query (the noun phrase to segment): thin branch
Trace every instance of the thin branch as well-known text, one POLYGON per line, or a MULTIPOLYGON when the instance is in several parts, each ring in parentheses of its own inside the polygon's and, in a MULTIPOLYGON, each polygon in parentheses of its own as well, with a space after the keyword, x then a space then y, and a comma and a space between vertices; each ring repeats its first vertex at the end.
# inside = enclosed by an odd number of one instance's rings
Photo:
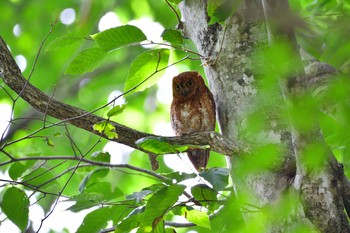
POLYGON ((149 41, 149 43, 141 43, 140 45, 144 46, 147 45, 155 45, 166 46, 172 48, 176 50, 180 50, 194 55, 198 56, 202 59, 206 59, 206 57, 205 56, 200 54, 196 52, 180 46, 172 45, 174 44, 163 43, 159 42, 149 41))
POLYGON ((58 18, 56 18, 54 22, 51 25, 51 27, 49 31, 41 43, 39 47, 39 49, 36 55, 33 66, 27 80, 29 82, 32 76, 32 74, 33 74, 38 60, 41 53, 41 51, 45 43, 48 38, 52 33, 55 26, 58 21, 58 18))
POLYGON ((0 163, 0 167, 14 162, 25 161, 33 160, 38 161, 59 160, 65 160, 80 161, 80 160, 85 163, 88 164, 96 166, 114 168, 124 168, 128 169, 147 174, 148 175, 152 176, 162 181, 167 182, 171 181, 172 180, 155 172, 145 169, 134 166, 127 164, 111 164, 106 162, 102 162, 90 160, 81 157, 73 156, 29 156, 31 157, 27 157, 15 158, 15 159, 0 163))

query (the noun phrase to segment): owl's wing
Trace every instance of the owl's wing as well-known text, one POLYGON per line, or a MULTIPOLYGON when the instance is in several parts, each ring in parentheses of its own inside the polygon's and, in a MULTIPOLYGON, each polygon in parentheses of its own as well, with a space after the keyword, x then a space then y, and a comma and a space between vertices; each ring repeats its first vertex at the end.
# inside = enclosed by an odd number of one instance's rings
POLYGON ((179 131, 178 121, 176 113, 176 103, 173 101, 171 105, 170 111, 170 115, 171 125, 175 134, 175 135, 180 136, 183 134, 180 132, 179 131))
POLYGON ((210 116, 212 116, 211 121, 211 123, 210 121, 212 127, 211 130, 215 130, 216 114, 216 106, 215 101, 213 95, 207 87, 207 99, 209 100, 210 104, 210 109, 207 110, 212 112, 209 113, 210 116))

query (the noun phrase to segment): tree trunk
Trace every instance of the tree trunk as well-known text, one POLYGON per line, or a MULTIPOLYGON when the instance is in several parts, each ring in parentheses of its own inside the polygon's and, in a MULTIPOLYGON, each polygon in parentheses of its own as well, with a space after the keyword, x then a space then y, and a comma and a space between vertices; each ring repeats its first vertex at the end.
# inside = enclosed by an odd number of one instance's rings
MULTIPOLYGON (((260 103, 256 86, 260 75, 264 73, 262 58, 257 55, 257 51, 266 47, 272 41, 280 38, 287 39, 292 45, 301 66, 301 60, 292 27, 287 27, 280 18, 288 15, 288 2, 283 0, 278 1, 270 0, 250 0, 242 1, 235 13, 228 18, 224 24, 208 24, 210 19, 207 13, 207 0, 184 0, 179 5, 182 16, 184 34, 194 42, 200 54, 208 59, 203 60, 204 68, 210 87, 214 95, 217 107, 217 116, 220 129, 223 135, 229 138, 246 142, 267 145, 279 145, 283 150, 278 149, 276 163, 269 167, 275 169, 269 169, 249 171, 242 169, 246 163, 261 159, 256 155, 232 158, 230 162, 232 179, 238 200, 248 203, 257 207, 278 208, 283 204, 283 200, 296 198, 298 202, 283 218, 276 213, 275 219, 266 220, 265 232, 293 232, 302 226, 306 229, 324 232, 350 232, 348 221, 344 210, 343 195, 346 184, 343 172, 339 177, 339 167, 331 152, 326 146, 316 122, 310 132, 300 132, 287 124, 277 123, 273 107, 269 106, 266 115, 260 116, 268 119, 268 130, 254 134, 245 133, 250 126, 247 120, 250 115, 255 113, 260 103), (303 154, 309 143, 318 143, 323 148, 322 155, 324 159, 320 169, 314 170, 303 163, 303 154), (278 22, 277 26, 266 22, 278 22)), ((303 96, 307 85, 303 71, 289 78, 286 83, 276 83, 277 88, 270 91, 277 96, 275 105, 284 105, 284 98, 294 98, 303 96)), ((258 214, 250 213, 243 213, 247 230, 258 214)), ((302 110, 304 102, 300 101, 296 107, 302 110)), ((317 74, 313 74, 313 80, 317 80, 317 74)))

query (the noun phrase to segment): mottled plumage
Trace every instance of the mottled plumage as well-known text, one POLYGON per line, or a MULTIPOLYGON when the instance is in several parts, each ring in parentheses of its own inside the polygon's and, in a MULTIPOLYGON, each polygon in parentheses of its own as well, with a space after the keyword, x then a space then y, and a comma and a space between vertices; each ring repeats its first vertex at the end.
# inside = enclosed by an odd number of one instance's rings
MULTIPOLYGON (((176 135, 180 136, 193 133, 215 130, 215 125, 216 115, 215 104, 212 93, 210 91, 206 86, 203 79, 199 73, 191 71, 189 72, 184 72, 173 78, 173 101, 171 105, 171 123, 176 135)), ((187 153, 194 167, 199 171, 206 168, 209 157, 209 150, 197 149, 192 149, 187 153)))

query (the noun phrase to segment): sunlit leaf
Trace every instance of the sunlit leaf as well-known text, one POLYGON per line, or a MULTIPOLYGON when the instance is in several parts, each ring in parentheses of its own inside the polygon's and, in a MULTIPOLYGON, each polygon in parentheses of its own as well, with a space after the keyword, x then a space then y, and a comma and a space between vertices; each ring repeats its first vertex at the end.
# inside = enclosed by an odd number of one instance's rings
POLYGON ((183 38, 180 32, 176 30, 170 29, 165 29, 162 34, 161 36, 163 39, 164 40, 170 42, 172 44, 177 45, 181 45, 183 42, 183 38))
POLYGON ((88 192, 90 193, 82 193, 78 195, 73 196, 69 198, 69 201, 83 202, 84 201, 98 201, 103 199, 103 194, 99 193, 94 193, 88 192))
POLYGON ((155 154, 160 154, 177 153, 177 150, 171 145, 165 139, 161 137, 145 137, 147 138, 142 138, 136 141, 135 143, 139 146, 145 150, 149 151, 155 154))
POLYGON ((144 206, 142 206, 137 208, 136 208, 125 218, 116 226, 115 233, 120 233, 131 232, 129 231, 139 226, 140 222, 142 219, 144 212, 145 209, 144 206))
POLYGON ((177 5, 183 0, 168 0, 169 2, 175 5, 177 5))
POLYGON ((94 130, 100 132, 98 133, 103 133, 110 139, 118 138, 118 134, 115 132, 115 128, 111 123, 106 120, 99 122, 93 125, 93 128, 94 130))
POLYGON ((103 200, 108 201, 124 196, 124 195, 123 191, 116 186, 111 184, 111 182, 99 182, 94 184, 93 184, 88 187, 87 188, 84 192, 100 193, 103 194, 103 200))
POLYGON ((70 211, 77 212, 81 210, 89 208, 100 204, 103 202, 107 202, 112 201, 124 196, 123 191, 116 186, 111 184, 110 182, 104 181, 107 178, 103 178, 107 175, 104 170, 109 170, 107 169, 99 169, 99 170, 85 177, 79 186, 79 191, 83 193, 77 195, 69 200, 74 200, 77 202, 69 208, 70 211))
POLYGON ((24 174, 22 173, 24 173, 36 163, 36 161, 31 160, 33 161, 17 162, 13 163, 9 169, 9 176, 14 180, 16 180, 24 174))
POLYGON ((141 54, 132 62, 125 84, 124 91, 130 91, 129 93, 135 92, 142 91, 156 84, 163 75, 165 71, 164 67, 167 67, 169 59, 169 55, 170 53, 168 49, 158 49, 154 50, 150 50, 145 52, 141 54))
POLYGON ((89 192, 91 193, 84 193, 74 196, 68 200, 75 201, 77 202, 66 210, 68 210, 76 213, 81 211, 82 210, 88 209, 92 207, 96 206, 100 204, 104 197, 104 195, 100 193, 93 193, 89 192))
POLYGON ((102 179, 107 176, 110 170, 107 168, 99 168, 87 174, 82 180, 79 186, 79 192, 82 192, 90 185, 100 181, 102 179))
POLYGON ((204 227, 210 229, 211 229, 211 226, 208 214, 207 213, 202 211, 196 210, 189 206, 177 206, 172 209, 173 214, 181 216, 183 216, 189 221, 197 225, 198 226, 204 227))
POLYGON ((141 226, 148 226, 152 227, 152 229, 156 227, 159 222, 163 217, 170 209, 176 202, 181 194, 182 194, 185 188, 185 186, 181 185, 171 185, 161 189, 154 194, 153 195, 149 200, 147 203, 144 214, 144 217, 142 221, 141 226))
POLYGON ((165 228, 165 233, 176 233, 176 230, 173 228, 165 228))
POLYGON ((189 210, 191 211, 186 211, 186 212, 185 216, 187 220, 197 225, 198 226, 204 227, 210 229, 211 229, 211 225, 210 222, 209 217, 206 212, 195 210, 189 210))
POLYGON ((55 184, 57 184, 57 182, 54 178, 54 174, 52 170, 45 168, 41 167, 23 177, 22 182, 23 182, 29 185, 37 187, 40 186, 42 190, 42 187, 46 187, 47 188, 55 184))
POLYGON ((208 0, 207 6, 207 10, 209 17, 210 15, 210 20, 209 24, 213 24, 217 22, 221 23, 225 21, 238 7, 241 3, 241 0, 234 0, 236 1, 228 0, 208 0))
POLYGON ((170 172, 172 173, 166 173, 162 174, 162 175, 167 177, 173 180, 176 180, 177 184, 178 183, 184 180, 195 178, 197 175, 194 173, 175 172, 170 172))
POLYGON ((3 212, 8 218, 10 220, 22 231, 24 232, 28 224, 29 209, 29 205, 30 203, 28 198, 24 191, 15 187, 9 187, 5 192, 2 199, 1 206, 3 212))
POLYGON ((108 117, 112 117, 117 115, 123 112, 127 105, 128 104, 124 104, 122 105, 118 105, 114 107, 110 110, 109 111, 107 114, 108 117))
POLYGON ((165 187, 166 185, 162 183, 155 183, 157 184, 153 184, 149 186, 142 189, 143 190, 148 190, 152 191, 152 193, 156 192, 165 187))
POLYGON ((79 233, 90 233, 99 232, 104 228, 107 226, 107 222, 110 220, 114 211, 109 207, 103 207, 93 211, 86 215, 82 223, 79 227, 76 232, 79 233))
POLYGON ((55 38, 47 47, 47 51, 50 51, 60 49, 69 46, 82 40, 83 40, 83 37, 81 37, 73 35, 68 34, 60 37, 55 38))
POLYGON ((227 186, 228 182, 229 173, 229 169, 225 168, 211 168, 199 173, 199 175, 205 179, 212 185, 214 190, 218 191, 222 190, 227 186))
POLYGON ((107 152, 95 151, 97 152, 92 153, 91 156, 92 160, 96 161, 105 162, 110 162, 111 155, 107 152))
POLYGON ((141 42, 147 39, 145 35, 140 29, 135 26, 129 25, 125 25, 123 26, 117 27, 109 29, 106 30, 96 34, 90 36, 98 43, 98 44, 103 50, 107 52, 121 47, 141 42))
POLYGON ((185 215, 188 210, 192 210, 193 208, 189 206, 183 205, 176 205, 178 206, 174 206, 171 210, 171 211, 174 215, 185 216, 185 215))
POLYGON ((68 66, 65 72, 67 74, 77 75, 82 74, 89 72, 91 72, 101 63, 103 59, 106 55, 106 53, 99 48, 89 48, 79 53, 68 66))
POLYGON ((217 196, 218 192, 204 184, 199 184, 197 185, 192 187, 191 190, 192 196, 204 206, 205 206, 211 211, 213 211, 214 210, 216 206, 217 196))
POLYGON ((126 198, 126 199, 131 200, 135 200, 136 202, 140 202, 142 200, 147 196, 153 192, 150 190, 143 190, 141 191, 132 193, 131 195, 127 195, 126 198))
POLYGON ((177 144, 172 145, 165 139, 162 137, 153 136, 149 136, 140 139, 135 142, 137 145, 145 150, 153 153, 158 155, 165 154, 178 153, 186 151, 189 147, 192 148, 204 149, 208 149, 210 147, 207 145, 202 145, 204 146, 198 145, 189 145, 191 144, 183 145, 175 145, 177 144))

